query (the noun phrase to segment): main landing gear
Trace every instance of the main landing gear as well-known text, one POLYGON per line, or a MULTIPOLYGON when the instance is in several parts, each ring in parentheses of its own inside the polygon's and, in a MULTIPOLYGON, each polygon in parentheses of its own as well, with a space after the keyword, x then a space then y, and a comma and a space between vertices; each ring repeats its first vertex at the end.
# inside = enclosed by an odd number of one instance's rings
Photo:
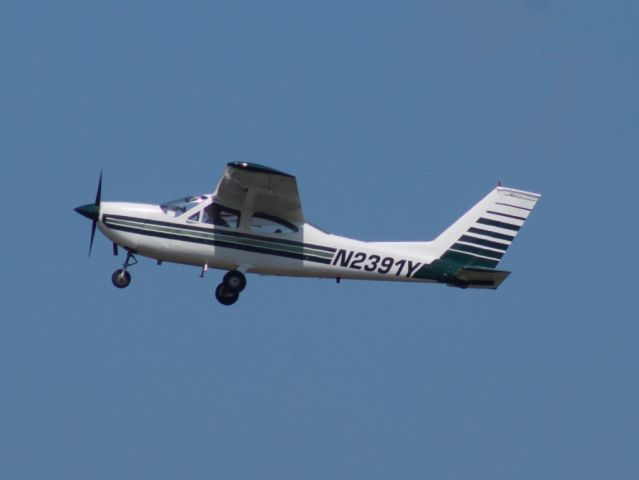
MULTIPOLYGON (((246 276, 240 270, 233 270, 228 272, 224 275, 223 280, 217 287, 215 291, 215 295, 218 301, 224 305, 233 305, 239 298, 240 293, 245 289, 247 283, 246 276)), ((122 267, 114 271, 112 275, 112 282, 114 286, 120 289, 128 287, 131 282, 131 276, 127 269, 138 263, 137 259, 132 252, 127 250, 127 254, 122 267)), ((205 265, 202 276, 207 269, 205 265)), ((114 246, 114 253, 118 252, 114 246)))
POLYGON ((240 292, 246 287, 246 277, 242 272, 235 270, 226 273, 222 282, 216 288, 215 293, 217 300, 224 305, 232 305, 238 300, 240 292))
POLYGON ((120 289, 126 288, 130 284, 131 280, 131 276, 127 269, 129 267, 139 263, 135 257, 132 252, 128 251, 126 258, 121 269, 117 269, 112 275, 112 282, 114 286, 120 289))

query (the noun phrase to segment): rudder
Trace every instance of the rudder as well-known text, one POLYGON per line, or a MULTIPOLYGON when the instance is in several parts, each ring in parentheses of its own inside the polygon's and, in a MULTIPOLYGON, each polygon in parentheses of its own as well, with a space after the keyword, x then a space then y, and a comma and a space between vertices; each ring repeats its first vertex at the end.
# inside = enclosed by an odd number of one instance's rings
POLYGON ((463 267, 473 267, 494 269, 501 259, 534 208, 541 195, 500 186, 493 190, 431 243, 438 258, 437 265, 449 273, 455 274, 463 267))

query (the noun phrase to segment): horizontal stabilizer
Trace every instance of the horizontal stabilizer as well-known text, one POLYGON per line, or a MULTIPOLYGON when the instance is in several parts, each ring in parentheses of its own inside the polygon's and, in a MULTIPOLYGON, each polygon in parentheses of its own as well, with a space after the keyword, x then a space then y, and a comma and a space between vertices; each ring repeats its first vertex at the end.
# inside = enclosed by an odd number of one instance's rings
POLYGON ((472 267, 466 267, 460 269, 456 275, 456 277, 461 283, 453 286, 460 286, 464 288, 474 288, 497 289, 502 282, 508 277, 511 272, 498 270, 487 269, 472 267))

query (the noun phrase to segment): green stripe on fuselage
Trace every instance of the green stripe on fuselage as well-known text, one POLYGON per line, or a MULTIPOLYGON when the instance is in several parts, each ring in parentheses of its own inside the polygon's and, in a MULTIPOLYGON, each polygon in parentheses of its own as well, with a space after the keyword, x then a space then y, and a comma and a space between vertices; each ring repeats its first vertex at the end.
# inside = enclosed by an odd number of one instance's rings
POLYGON ((255 238, 244 238, 233 234, 220 231, 215 231, 207 232, 200 230, 196 230, 175 226, 163 225, 119 218, 106 217, 105 224, 108 226, 120 226, 135 230, 140 234, 144 234, 145 232, 166 234, 181 237, 180 240, 186 241, 190 238, 211 241, 222 241, 229 244, 234 244, 238 246, 244 246, 261 248, 284 252, 288 252, 300 255, 309 255, 326 259, 331 259, 335 253, 314 248, 302 244, 297 245, 279 242, 277 239, 270 239, 265 237, 255 238))

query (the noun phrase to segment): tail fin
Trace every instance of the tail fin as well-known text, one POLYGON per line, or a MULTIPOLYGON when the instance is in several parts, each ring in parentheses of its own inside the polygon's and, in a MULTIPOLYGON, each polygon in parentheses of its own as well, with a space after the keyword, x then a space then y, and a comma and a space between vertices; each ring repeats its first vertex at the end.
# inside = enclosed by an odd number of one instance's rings
POLYGON ((494 269, 514 239, 541 195, 498 186, 434 240, 431 244, 435 253, 440 258, 436 262, 439 269, 455 275, 463 268, 480 269, 494 269))

